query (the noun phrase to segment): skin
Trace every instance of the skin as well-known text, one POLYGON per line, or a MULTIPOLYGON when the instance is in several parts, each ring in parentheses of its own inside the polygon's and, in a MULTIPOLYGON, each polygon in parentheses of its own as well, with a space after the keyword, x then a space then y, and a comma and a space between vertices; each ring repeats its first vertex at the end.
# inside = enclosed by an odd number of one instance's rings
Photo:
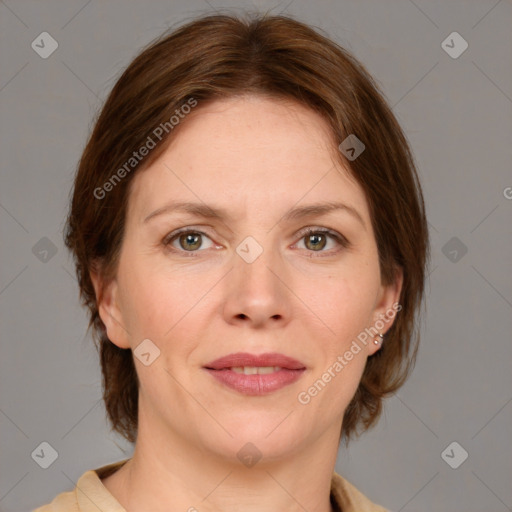
MULTIPOLYGON (((380 348, 371 341, 306 405, 299 403, 297 394, 308 389, 350 346, 359 333, 369 327, 398 301, 402 282, 399 272, 393 285, 382 285, 375 239, 364 192, 334 155, 336 145, 323 118, 303 105, 255 96, 242 96, 198 106, 179 127, 172 142, 160 158, 135 176, 129 199, 125 233, 116 276, 108 284, 92 273, 99 302, 99 310, 110 340, 120 347, 134 349, 146 338, 160 349, 160 355, 149 367, 134 358, 140 382, 138 436, 133 459, 102 483, 129 512, 181 510, 265 511, 269 510, 330 512, 330 483, 336 460, 343 414, 358 386, 367 358, 380 348), (246 396, 222 385, 202 368, 208 362, 234 352, 278 352, 299 360, 307 367, 299 381, 264 396, 246 396), (148 215, 174 200, 202 203, 227 210, 230 217, 221 220, 173 211, 143 221, 148 215), (281 220, 290 209, 325 201, 340 201, 357 211, 361 219, 343 209, 288 221, 281 220), (254 262, 248 263, 235 252, 238 245, 250 235, 264 250, 254 262), (176 229, 189 226, 206 234, 198 244, 176 237, 167 248, 162 241, 176 229), (325 235, 313 240, 302 231, 304 227, 329 228, 349 240, 346 248, 325 235), (263 454, 254 467, 243 466, 236 453, 249 441, 263 454)), ((388 330, 393 320, 387 320, 383 332, 388 330)))

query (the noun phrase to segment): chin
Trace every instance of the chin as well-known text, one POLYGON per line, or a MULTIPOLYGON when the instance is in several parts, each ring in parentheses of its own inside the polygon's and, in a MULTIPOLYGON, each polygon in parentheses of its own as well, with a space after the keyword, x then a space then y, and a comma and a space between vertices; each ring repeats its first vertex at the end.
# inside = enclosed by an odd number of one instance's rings
POLYGON ((297 415, 291 411, 262 414, 258 412, 243 414, 239 414, 237 418, 223 424, 233 437, 231 437, 223 430, 215 429, 219 433, 213 438, 210 431, 205 433, 207 437, 204 442, 210 445, 214 444, 214 451, 220 450, 223 454, 230 453, 239 458, 244 455, 244 450, 249 452, 253 451, 261 453, 264 458, 278 458, 290 455, 296 450, 301 448, 308 437, 303 421, 301 425, 297 425, 297 415))

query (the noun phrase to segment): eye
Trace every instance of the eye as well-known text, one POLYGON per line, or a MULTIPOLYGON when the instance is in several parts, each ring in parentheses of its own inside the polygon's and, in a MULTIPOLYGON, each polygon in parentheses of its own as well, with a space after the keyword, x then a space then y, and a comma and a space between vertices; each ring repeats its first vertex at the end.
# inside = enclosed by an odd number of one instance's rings
POLYGON ((166 236, 163 241, 163 245, 176 251, 197 252, 199 248, 206 249, 213 247, 213 243, 209 237, 203 232, 196 230, 192 230, 187 228, 177 232, 173 232, 166 236), (204 248, 204 241, 205 237, 211 244, 204 248))
POLYGON ((302 249, 304 248, 309 251, 314 252, 332 252, 329 250, 337 247, 335 246, 340 246, 346 248, 349 246, 349 242, 343 235, 325 228, 313 228, 309 227, 300 233, 301 239, 297 244, 298 248, 302 249), (303 247, 299 246, 303 241, 303 247))
MULTIPOLYGON (((336 252, 336 246, 347 248, 351 245, 344 236, 334 231, 324 228, 315 228, 307 227, 299 233, 300 239, 295 246, 300 249, 304 249, 310 252, 327 253, 336 252)), ((167 235, 162 242, 165 247, 174 252, 189 253, 190 256, 205 249, 209 249, 215 246, 211 238, 202 231, 193 229, 188 227, 173 232, 167 235), (205 247, 205 241, 208 242, 205 247)))

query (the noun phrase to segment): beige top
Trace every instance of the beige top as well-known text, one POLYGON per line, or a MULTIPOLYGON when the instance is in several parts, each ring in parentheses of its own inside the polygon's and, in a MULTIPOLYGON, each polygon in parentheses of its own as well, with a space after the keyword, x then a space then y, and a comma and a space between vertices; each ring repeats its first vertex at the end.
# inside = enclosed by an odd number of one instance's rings
MULTIPOLYGON (((37 508, 32 512, 99 512, 127 512, 101 482, 101 478, 105 478, 113 473, 130 459, 121 461, 104 466, 95 470, 90 470, 84 473, 79 479, 74 490, 57 495, 50 504, 37 508)), ((353 486, 335 472, 331 482, 331 503, 335 512, 388 512, 386 509, 371 502, 353 486)))

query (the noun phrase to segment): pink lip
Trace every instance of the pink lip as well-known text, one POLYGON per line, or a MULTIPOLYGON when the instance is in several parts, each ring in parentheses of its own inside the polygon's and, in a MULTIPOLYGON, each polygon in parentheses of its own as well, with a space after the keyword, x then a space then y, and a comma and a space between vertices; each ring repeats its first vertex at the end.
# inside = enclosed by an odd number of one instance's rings
POLYGON ((306 369, 304 365, 299 361, 284 355, 276 353, 270 353, 258 355, 254 355, 246 353, 236 353, 218 359, 209 363, 204 367, 212 376, 225 385, 243 394, 256 396, 266 394, 277 390, 298 380, 306 369), (237 373, 231 370, 232 367, 244 367, 242 366, 262 367, 277 366, 282 368, 274 373, 259 375, 260 374, 248 375, 237 373))
POLYGON ((304 369, 306 366, 299 361, 279 353, 266 353, 258 355, 255 355, 247 353, 234 353, 215 360, 205 365, 206 369, 220 370, 235 367, 252 366, 257 367, 278 366, 287 369, 293 370, 304 369))

